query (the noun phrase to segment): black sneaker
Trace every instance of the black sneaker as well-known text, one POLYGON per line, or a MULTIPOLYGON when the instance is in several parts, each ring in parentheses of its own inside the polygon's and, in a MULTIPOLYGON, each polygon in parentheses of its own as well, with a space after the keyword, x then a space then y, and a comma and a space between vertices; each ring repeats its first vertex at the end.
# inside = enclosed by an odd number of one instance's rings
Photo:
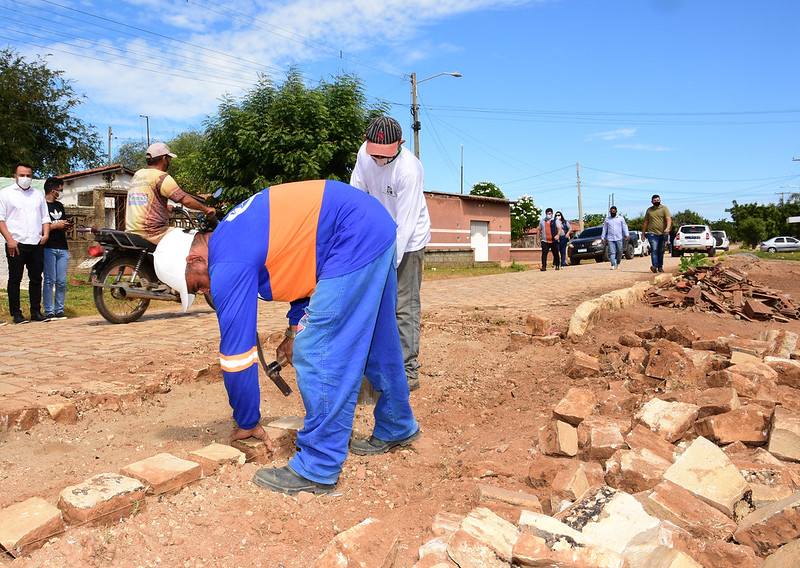
POLYGON ((421 431, 419 428, 413 434, 404 439, 392 441, 384 441, 372 436, 366 440, 354 440, 350 445, 350 449, 354 454, 361 455, 375 455, 385 453, 395 447, 409 445, 419 438, 421 431))
POLYGON ((63 312, 60 312, 51 317, 51 319, 55 319, 60 320, 68 319, 63 312))
POLYGON ((654 266, 651 266, 650 268, 651 272, 655 273, 658 272, 658 268, 654 266))
POLYGON ((540 267, 540 271, 546 271, 546 268, 542 267, 541 269, 540 267))
POLYGON ((29 323, 29 320, 20 314, 19 315, 15 315, 13 318, 14 323, 17 324, 22 324, 29 323))
POLYGON ((42 322, 49 321, 49 319, 44 316, 41 312, 32 312, 31 315, 31 321, 42 322))
POLYGON ((335 484, 324 484, 312 481, 298 474, 288 465, 281 468, 262 468, 257 471, 253 478, 253 482, 260 487, 274 491, 284 493, 290 495, 294 495, 302 491, 309 492, 315 494, 326 494, 332 492, 335 488, 335 484))

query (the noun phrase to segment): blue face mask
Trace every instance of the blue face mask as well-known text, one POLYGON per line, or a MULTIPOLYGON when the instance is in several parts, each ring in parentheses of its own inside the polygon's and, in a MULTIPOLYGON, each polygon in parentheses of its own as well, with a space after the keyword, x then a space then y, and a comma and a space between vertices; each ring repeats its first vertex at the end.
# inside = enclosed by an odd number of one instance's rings
POLYGON ((547 214, 546 217, 547 220, 549 220, 553 217, 552 216, 551 214, 547 214))

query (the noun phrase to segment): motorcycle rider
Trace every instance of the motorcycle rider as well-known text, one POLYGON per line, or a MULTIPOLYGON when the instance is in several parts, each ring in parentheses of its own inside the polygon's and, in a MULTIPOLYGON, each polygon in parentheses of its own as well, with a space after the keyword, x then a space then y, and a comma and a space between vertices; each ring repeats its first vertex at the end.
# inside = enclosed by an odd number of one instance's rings
POLYGON ((320 180, 284 184, 267 188, 231 210, 212 233, 190 234, 173 230, 163 239, 153 257, 159 278, 184 296, 210 290, 217 310, 220 332, 220 362, 236 426, 228 442, 254 436, 272 445, 260 423, 257 345, 257 299, 290 301, 286 337, 277 350, 278 359, 287 358, 296 369, 297 382, 306 410, 304 428, 297 433, 297 453, 284 468, 261 468, 252 481, 265 489, 291 494, 303 491, 326 494, 334 489, 348 451, 356 403, 363 375, 380 394, 374 409, 375 425, 370 439, 352 441, 349 449, 359 455, 377 455, 398 446, 411 444, 421 434, 411 408, 395 311, 397 298, 396 259, 396 226, 387 210, 373 197, 341 182, 320 180))
POLYGON ((126 231, 141 236, 156 245, 171 228, 169 222, 168 200, 180 203, 190 209, 201 211, 208 217, 215 215, 216 211, 213 207, 207 207, 181 189, 172 177, 167 173, 171 159, 177 157, 164 142, 155 142, 146 149, 146 159, 147 167, 136 171, 127 194, 126 215, 126 231))

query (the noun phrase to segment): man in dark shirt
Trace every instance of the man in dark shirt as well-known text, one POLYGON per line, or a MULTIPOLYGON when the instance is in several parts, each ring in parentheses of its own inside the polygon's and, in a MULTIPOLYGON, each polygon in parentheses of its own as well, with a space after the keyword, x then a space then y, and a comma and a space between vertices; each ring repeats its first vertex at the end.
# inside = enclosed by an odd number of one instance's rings
POLYGON ((60 179, 53 177, 48 177, 44 184, 45 196, 51 222, 49 238, 44 245, 43 286, 42 302, 46 318, 51 320, 58 319, 65 319, 64 310, 69 255, 66 232, 71 226, 70 221, 66 219, 65 207, 59 201, 63 188, 63 183, 60 179))

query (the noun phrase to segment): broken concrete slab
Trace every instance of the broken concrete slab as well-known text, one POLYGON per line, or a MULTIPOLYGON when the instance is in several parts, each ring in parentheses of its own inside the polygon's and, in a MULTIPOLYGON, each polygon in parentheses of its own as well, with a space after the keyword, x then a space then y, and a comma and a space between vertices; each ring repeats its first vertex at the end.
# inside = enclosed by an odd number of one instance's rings
POLYGON ((774 412, 768 447, 769 452, 780 459, 791 461, 800 461, 800 412, 796 412, 782 407, 776 407, 774 412))
POLYGON ((462 522, 458 530, 452 535, 448 544, 448 555, 462 568, 507 568, 512 558, 512 549, 517 537, 517 527, 485 508, 479 507, 469 513, 462 522))
POLYGON ((758 446, 767 442, 769 428, 772 412, 754 404, 742 408, 704 418, 695 422, 694 427, 696 433, 721 445, 726 445, 737 441, 758 446))
POLYGON ((600 366, 597 358, 581 351, 576 350, 568 357, 566 368, 566 373, 570 378, 577 379, 600 375, 600 366))
POLYGON ((779 548, 789 542, 798 538, 798 527, 800 527, 800 490, 792 495, 786 498, 756 510, 741 520, 738 528, 734 535, 734 539, 739 543, 748 545, 760 556, 765 557, 773 553, 779 548))
POLYGON ((94 523, 115 522, 130 515, 135 510, 140 509, 144 502, 146 487, 140 480, 113 473, 97 474, 80 484, 67 487, 61 491, 58 504, 65 522, 71 525, 87 523, 94 523))
POLYGON ((632 450, 626 449, 615 452, 605 463, 606 474, 605 478, 607 485, 629 493, 636 493, 651 489, 660 483, 664 474, 672 464, 672 460, 666 460, 647 449, 632 450))
POLYGON ((676 402, 666 402, 655 397, 646 403, 634 416, 635 421, 647 427, 670 443, 678 441, 688 430, 696 420, 699 410, 698 405, 676 402))
POLYGON ((33 497, 0 510, 0 546, 10 554, 15 557, 40 547, 50 538, 59 534, 63 531, 64 525, 60 510, 39 497, 33 497))
POLYGON ((744 499, 749 496, 750 487, 726 454, 712 442, 702 437, 697 437, 666 472, 664 478, 684 488, 708 504, 730 517, 735 518, 749 512, 749 506, 744 499))
POLYGON ((209 445, 189 453, 188 458, 201 466, 203 476, 207 476, 211 475, 220 469, 223 465, 230 465, 236 467, 240 467, 244 465, 246 461, 246 456, 243 452, 229 445, 225 445, 217 443, 213 443, 209 445))
POLYGON ((552 420, 539 430, 539 448, 541 452, 547 455, 560 456, 573 456, 577 455, 578 449, 578 440, 577 429, 573 426, 565 422, 558 420, 552 420))
POLYGON ((201 466, 195 462, 182 459, 168 453, 162 453, 128 465, 120 470, 123 475, 135 478, 143 482, 148 486, 147 493, 157 495, 165 493, 177 492, 186 485, 200 479, 202 474, 201 466))
POLYGON ((581 422, 592 414, 597 404, 597 398, 592 390, 584 388, 570 388, 564 398, 557 404, 553 410, 553 414, 555 418, 576 426, 581 422))
POLYGON ((360 523, 338 534, 331 540, 315 563, 315 568, 340 568, 344 566, 392 566, 397 553, 398 539, 395 532, 388 524, 376 519, 368 518, 360 523))
POLYGON ((630 420, 599 416, 595 416, 584 420, 578 427, 578 444, 582 457, 589 459, 605 460, 619 450, 627 447, 624 437, 630 429, 630 420))

